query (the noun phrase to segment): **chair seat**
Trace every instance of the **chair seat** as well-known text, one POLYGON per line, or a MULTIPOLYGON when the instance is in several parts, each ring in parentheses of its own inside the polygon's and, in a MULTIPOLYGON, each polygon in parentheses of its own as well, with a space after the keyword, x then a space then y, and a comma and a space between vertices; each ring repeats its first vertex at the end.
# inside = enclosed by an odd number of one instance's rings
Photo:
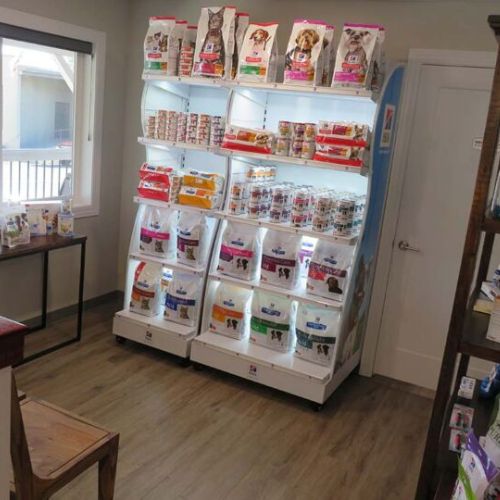
POLYGON ((41 478, 51 479, 57 477, 76 462, 80 461, 97 450, 106 441, 114 434, 75 415, 58 408, 45 402, 29 398, 20 402, 21 411, 32 464, 33 472, 41 478))

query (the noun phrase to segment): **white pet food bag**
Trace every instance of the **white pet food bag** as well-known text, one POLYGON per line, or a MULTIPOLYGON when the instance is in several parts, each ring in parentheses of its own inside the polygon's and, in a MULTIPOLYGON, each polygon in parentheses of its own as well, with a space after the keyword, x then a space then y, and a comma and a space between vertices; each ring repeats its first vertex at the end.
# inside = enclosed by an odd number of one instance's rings
POLYGON ((192 76, 197 76, 224 79, 229 79, 231 75, 231 71, 234 46, 234 39, 235 19, 236 11, 234 7, 224 6, 226 7, 208 7, 202 8, 198 26, 197 36, 192 76))
POLYGON ((260 82, 273 82, 276 80, 277 58, 277 35, 278 23, 253 23, 249 25, 244 37, 243 44, 240 54, 237 79, 241 81, 260 82))
POLYGON ((323 46, 323 40, 326 30, 326 23, 321 21, 309 20, 295 20, 293 26, 288 45, 285 60, 284 83, 299 85, 309 85, 314 86, 320 84, 322 79, 321 58, 323 46))
POLYGON ((180 53, 182 41, 187 28, 187 21, 183 20, 176 20, 174 26, 172 30, 169 38, 168 51, 168 61, 166 74, 170 76, 178 75, 180 53))
POLYGON ((232 61, 231 76, 232 79, 236 78, 238 67, 238 63, 241 51, 243 44, 244 36, 247 28, 249 24, 249 13, 237 12, 235 18, 234 43, 233 57, 232 61))
POLYGON ((297 286, 300 273, 300 261, 299 254, 301 250, 302 242, 302 236, 278 231, 269 230, 264 239, 261 266, 261 281, 279 287, 291 289, 297 286))
POLYGON ((249 306, 252 292, 249 290, 221 283, 215 293, 215 299, 212 307, 209 328, 210 331, 238 339, 242 339, 246 335, 249 312, 249 306))
POLYGON ((138 313, 147 316, 156 316, 159 312, 160 286, 160 282, 162 275, 162 269, 160 264, 140 262, 135 270, 134 279, 130 303, 130 311, 138 313))
POLYGON ((15 210, 14 212, 2 215, 1 228, 0 226, 1 238, 1 245, 10 248, 30 243, 30 227, 27 216, 25 212, 15 210))
POLYGON ((169 53, 169 44, 171 40, 171 34, 175 27, 175 17, 159 16, 154 16, 149 18, 149 26, 144 43, 144 71, 147 73, 161 73, 166 74, 168 69, 169 53))
POLYGON ((47 234, 47 226, 46 221, 43 216, 43 209, 39 208, 26 208, 27 219, 29 224, 31 236, 41 236, 47 234))
POLYGON ((202 289, 201 279, 192 274, 174 271, 173 276, 168 285, 165 297, 164 310, 164 319, 188 326, 195 326, 196 322, 200 294, 202 289))
POLYGON ((373 90, 380 91, 382 87, 385 77, 385 67, 386 63, 385 58, 384 44, 385 38, 385 27, 379 26, 377 41, 375 46, 374 53, 372 60, 372 67, 368 76, 368 80, 372 83, 370 85, 373 90))
POLYGON ((292 349, 295 340, 294 329, 294 324, 296 309, 296 302, 275 294, 264 292, 265 291, 256 290, 253 295, 251 309, 250 334, 250 342, 268 347, 280 351, 288 351, 292 349))
POLYGON ((379 25, 357 24, 344 24, 343 31, 339 43, 332 82, 332 86, 342 86, 358 88, 368 88, 370 85, 369 76, 375 49, 379 33, 379 25))
POLYGON ((338 336, 340 327, 341 313, 332 309, 313 305, 300 303, 298 308, 295 331, 296 335, 295 356, 316 363, 323 365, 328 365, 332 364, 335 357, 338 336))
POLYGON ((323 41, 323 49, 321 57, 322 77, 321 86, 330 86, 334 66, 335 56, 335 50, 333 41, 334 37, 334 26, 330 25, 326 25, 325 34, 323 41))
POLYGON ((354 251, 354 247, 345 245, 338 245, 320 240, 317 244, 310 263, 307 281, 307 291, 312 294, 339 301, 343 301, 347 289, 348 283, 354 251))
POLYGON ((206 260, 209 238, 207 221, 205 215, 192 212, 181 212, 178 223, 177 230, 177 258, 178 262, 193 267, 203 266, 206 260))
POLYGON ((141 221, 139 249, 143 253, 169 259, 175 257, 176 239, 176 232, 175 225, 177 217, 177 213, 168 209, 150 206, 145 206, 144 212, 141 221))
POLYGON ((219 257, 218 269, 221 273, 236 277, 245 280, 252 280, 256 279, 258 270, 259 258, 262 244, 261 229, 247 225, 228 222, 223 233, 219 257))

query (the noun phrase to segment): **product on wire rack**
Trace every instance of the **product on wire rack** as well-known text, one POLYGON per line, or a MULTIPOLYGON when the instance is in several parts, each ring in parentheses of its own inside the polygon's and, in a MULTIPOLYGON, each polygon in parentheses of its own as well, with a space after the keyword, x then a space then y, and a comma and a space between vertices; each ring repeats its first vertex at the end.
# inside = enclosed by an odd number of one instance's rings
POLYGON ((298 19, 294 21, 285 57, 284 83, 304 85, 320 85, 322 78, 322 70, 321 63, 322 59, 323 41, 326 29, 326 23, 319 21, 298 19))
POLYGON ((139 248, 141 252, 163 258, 171 259, 175 256, 176 238, 175 223, 177 216, 176 212, 163 208, 145 205, 141 220, 139 248))
POLYGON ((178 262, 194 267, 204 266, 206 260, 209 235, 206 217, 202 214, 181 211, 178 222, 177 229, 177 258, 178 262))
POLYGON ((368 125, 351 122, 325 121, 319 121, 318 130, 315 141, 326 144, 340 144, 348 146, 355 146, 363 148, 368 147, 369 143, 369 135, 370 131, 368 125))
POLYGON ((193 65, 195 48, 196 44, 197 25, 188 25, 187 26, 183 34, 183 39, 182 39, 179 57, 179 61, 178 74, 185 77, 187 76, 191 76, 193 65))
POLYGON ((222 144, 223 148, 242 151, 270 154, 273 152, 274 133, 264 130, 247 128, 230 125, 226 125, 225 133, 222 144))
POLYGON ((153 139, 157 138, 156 137, 156 116, 154 115, 149 115, 147 118, 145 126, 145 132, 146 138, 153 139))
POLYGON ((235 19, 234 42, 234 46, 232 63, 231 74, 231 78, 235 79, 237 74, 238 68, 238 63, 240 56, 241 50, 243 45, 243 41, 245 33, 249 24, 249 14, 242 12, 237 12, 235 19))
POLYGON ((188 326, 195 326, 196 322, 199 301, 202 288, 202 284, 201 279, 194 276, 192 274, 174 271, 173 277, 170 281, 165 296, 164 318, 171 321, 188 326))
POLYGON ((163 201, 170 201, 170 175, 174 172, 172 167, 155 166, 144 162, 139 169, 139 174, 140 180, 138 188, 138 193, 141 197, 163 201))
POLYGON ((216 192, 222 192, 224 185, 224 177, 218 174, 214 173, 208 173, 195 170, 189 170, 183 177, 183 185, 198 188, 215 191, 216 192))
POLYGON ((159 310, 160 282, 162 271, 161 264, 140 262, 135 271, 130 303, 130 310, 137 313, 148 316, 154 316, 158 314, 159 310))
POLYGON ((347 146, 340 144, 329 144, 320 142, 319 135, 316 140, 314 159, 320 161, 341 164, 356 167, 362 167, 364 164, 365 149, 354 146, 347 146))
POLYGON ((226 79, 230 79, 234 44, 235 16, 236 12, 234 7, 224 6, 226 7, 208 7, 202 8, 198 26, 193 69, 192 76, 199 76, 226 79))
POLYGON ((206 209, 214 209, 220 207, 220 194, 214 191, 205 189, 189 187, 190 186, 181 186, 178 196, 178 204, 185 205, 206 209))
POLYGON ((166 74, 168 67, 168 61, 169 45, 172 40, 171 36, 175 26, 175 17, 155 16, 149 18, 149 27, 144 42, 144 71, 148 73, 161 73, 166 74))

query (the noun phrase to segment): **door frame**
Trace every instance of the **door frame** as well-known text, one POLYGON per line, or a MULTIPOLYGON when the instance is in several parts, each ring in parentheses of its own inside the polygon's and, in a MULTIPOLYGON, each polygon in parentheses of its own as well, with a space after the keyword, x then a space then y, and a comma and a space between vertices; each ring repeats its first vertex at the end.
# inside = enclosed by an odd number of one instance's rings
POLYGON ((421 72, 424 65, 445 66, 485 69, 494 69, 496 60, 496 53, 484 51, 463 51, 424 49, 410 49, 409 54, 399 112, 398 127, 392 163, 387 199, 385 204, 384 215, 372 294, 359 373, 369 377, 373 375, 389 281, 394 243, 398 226, 402 196, 407 167, 410 142, 413 130, 412 120, 404 120, 404 116, 413 118, 414 115, 421 72))

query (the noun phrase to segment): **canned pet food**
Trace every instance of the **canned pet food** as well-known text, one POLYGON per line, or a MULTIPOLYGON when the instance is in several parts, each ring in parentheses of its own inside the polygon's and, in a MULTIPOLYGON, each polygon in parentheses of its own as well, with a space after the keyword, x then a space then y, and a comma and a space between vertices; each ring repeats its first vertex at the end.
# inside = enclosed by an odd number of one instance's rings
POLYGON ((293 123, 292 126, 292 130, 293 138, 296 139, 304 139, 306 124, 302 123, 293 123))
POLYGON ((286 138, 278 138, 276 141, 275 154, 279 156, 288 156, 290 151, 290 139, 286 138))
POLYGON ((292 211, 291 218, 291 222, 294 227, 303 227, 307 226, 308 222, 308 214, 306 213, 296 212, 292 211))
POLYGON ((300 140, 294 139, 291 144, 290 151, 290 156, 294 158, 300 158, 302 154, 302 149, 304 141, 300 140))
POLYGON ((289 121, 283 121, 283 120, 278 122, 278 137, 283 139, 290 138, 292 133, 292 123, 289 121))
POLYGON ((307 159, 311 159, 314 157, 315 149, 315 143, 316 142, 312 141, 305 140, 302 145, 301 156, 302 158, 307 159))
POLYGON ((304 139, 308 141, 314 141, 316 137, 317 131, 317 129, 316 124, 312 123, 308 123, 304 124, 304 139))

